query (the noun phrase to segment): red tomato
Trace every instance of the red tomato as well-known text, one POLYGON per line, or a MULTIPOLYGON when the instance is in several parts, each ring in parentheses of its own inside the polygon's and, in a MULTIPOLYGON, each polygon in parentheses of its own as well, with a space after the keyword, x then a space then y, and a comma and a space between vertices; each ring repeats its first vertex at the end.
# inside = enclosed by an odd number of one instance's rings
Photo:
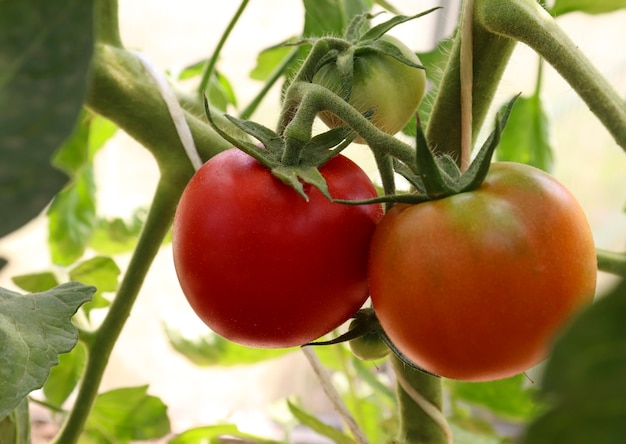
MULTIPOLYGON (((174 219, 173 238, 174 265, 183 291, 193 309, 213 331, 229 340, 248 346, 273 348, 298 346, 318 339, 343 323, 360 308, 368 296, 367 275, 367 251, 376 225, 382 216, 381 205, 349 206, 331 202, 316 188, 305 184, 309 203, 250 156, 237 149, 231 149, 216 155, 200 168, 188 184, 182 196, 174 219)), ((376 190, 367 175, 351 161, 339 154, 319 169, 327 182, 330 194, 336 199, 364 199, 376 196, 376 190)))
POLYGON ((383 328, 393 343, 411 360, 424 369, 448 378, 473 381, 500 379, 523 372, 543 359, 555 334, 575 311, 592 300, 595 291, 597 264, 593 238, 585 214, 573 196, 556 180, 542 171, 525 165, 504 162, 493 164, 484 184, 478 190, 416 205, 397 205, 388 212, 379 225, 372 241, 369 272, 373 306, 383 328))

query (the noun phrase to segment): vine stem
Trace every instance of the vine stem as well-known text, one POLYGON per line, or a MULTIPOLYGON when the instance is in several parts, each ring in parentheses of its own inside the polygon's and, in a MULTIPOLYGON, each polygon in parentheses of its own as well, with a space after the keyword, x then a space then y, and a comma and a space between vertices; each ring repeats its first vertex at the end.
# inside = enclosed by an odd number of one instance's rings
POLYGON ((605 78, 595 67, 570 38, 558 25, 553 17, 549 14, 534 0, 476 0, 475 12, 477 19, 487 30, 495 35, 517 40, 526 44, 544 58, 572 87, 586 103, 591 111, 595 114, 615 139, 616 143, 626 150, 626 107, 623 100, 605 78))
POLYGON ((397 396, 400 420, 400 429, 398 442, 404 444, 453 444, 452 432, 442 411, 443 399, 442 379, 422 372, 407 365, 397 357, 392 356, 392 364, 397 380, 397 396))
POLYGON ((212 55, 204 67, 202 76, 198 90, 201 94, 206 90, 222 49, 235 26, 248 4, 250 0, 243 0, 221 37, 212 55))
POLYGON ((94 338, 93 344, 89 351, 87 365, 73 406, 60 433, 52 444, 73 444, 78 442, 98 393, 99 386, 112 351, 130 313, 154 258, 160 249, 161 244, 169 229, 182 188, 177 185, 180 181, 164 173, 158 183, 149 213, 128 267, 116 296, 94 338))

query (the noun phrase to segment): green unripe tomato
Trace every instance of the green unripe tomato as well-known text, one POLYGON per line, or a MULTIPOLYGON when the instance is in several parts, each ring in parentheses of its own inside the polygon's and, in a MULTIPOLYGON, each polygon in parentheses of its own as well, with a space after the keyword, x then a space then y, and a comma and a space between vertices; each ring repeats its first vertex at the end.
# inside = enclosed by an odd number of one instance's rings
MULTIPOLYGON (((374 52, 370 52, 354 57, 353 68, 353 83, 349 103, 362 114, 369 110, 375 110, 371 120, 373 124, 381 130, 392 135, 401 131, 415 113, 424 96, 426 81, 424 70, 404 64, 393 57, 374 52)), ((314 76, 313 83, 323 86, 343 97, 341 77, 339 69, 335 63, 328 63, 320 68, 314 76)), ((380 37, 398 48, 406 58, 416 64, 422 65, 417 55, 398 39, 387 35, 380 37)), ((337 116, 329 112, 322 112, 318 115, 324 123, 331 128, 336 128, 345 124, 337 116)), ((365 143, 360 137, 354 141, 360 143, 365 143)))
MULTIPOLYGON (((389 354, 390 350, 378 332, 374 330, 348 342, 349 346, 353 354, 358 358, 362 360, 368 361, 381 359, 385 357, 389 354)), ((349 324, 349 328, 351 331, 359 320, 354 320, 349 324)))

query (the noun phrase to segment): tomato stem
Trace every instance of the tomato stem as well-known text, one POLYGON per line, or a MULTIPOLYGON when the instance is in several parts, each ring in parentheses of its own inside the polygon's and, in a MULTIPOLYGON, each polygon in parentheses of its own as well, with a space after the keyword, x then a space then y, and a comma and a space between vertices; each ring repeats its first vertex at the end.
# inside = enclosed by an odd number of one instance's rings
POLYGON ((106 44, 117 47, 123 47, 119 30, 118 7, 118 0, 96 0, 94 6, 94 29, 96 43, 106 44))
POLYGON ((554 18, 533 0, 476 0, 476 17, 483 27, 498 37, 515 39, 524 43, 541 55, 574 89, 587 104, 592 112, 596 115, 621 147, 626 150, 626 108, 622 99, 608 82, 564 31, 559 27, 554 18))
POLYGON ((626 276, 626 253, 621 253, 604 250, 605 249, 596 248, 596 252, 598 263, 598 270, 617 275, 626 276))
POLYGON ((129 315, 153 260, 160 248, 162 242, 169 229, 183 187, 179 179, 164 174, 158 184, 150 210, 127 270, 121 283, 118 292, 94 338, 94 342, 89 351, 87 365, 79 387, 76 400, 59 435, 54 440, 54 444, 72 444, 78 441, 96 398, 102 377, 112 351, 129 315))
POLYGON ((391 356, 393 368, 398 380, 397 389, 398 410, 400 422, 398 442, 405 444, 452 444, 452 435, 446 419, 442 411, 443 399, 442 379, 425 373, 408 366, 397 357, 391 356))

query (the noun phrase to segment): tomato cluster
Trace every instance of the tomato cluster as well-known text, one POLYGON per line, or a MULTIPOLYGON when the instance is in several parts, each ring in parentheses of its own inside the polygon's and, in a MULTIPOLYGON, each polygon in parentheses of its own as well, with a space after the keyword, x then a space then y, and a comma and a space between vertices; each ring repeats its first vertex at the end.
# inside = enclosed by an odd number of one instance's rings
MULTIPOLYGON (((379 325, 349 343, 356 355, 364 359, 377 359, 388 354, 388 345, 428 372, 451 378, 476 381, 497 379, 523 372, 543 359, 556 332, 574 312, 594 297, 597 267, 593 238, 583 210, 562 184, 538 169, 515 163, 493 163, 479 188, 455 189, 454 194, 415 204, 396 204, 384 215, 380 204, 346 205, 330 200, 315 186, 304 184, 304 196, 283 182, 256 159, 236 148, 216 155, 197 171, 182 195, 174 220, 173 249, 175 268, 184 293, 195 312, 213 331, 232 341, 252 347, 290 347, 310 343, 343 324, 359 310, 370 294, 379 325)), ((349 100, 359 110, 375 109, 373 123, 392 134, 400 130, 424 96, 424 72, 383 54, 373 53, 354 60, 354 79, 349 100)), ((368 200, 378 195, 367 174, 345 156, 337 155, 318 167, 334 200, 368 200)), ((325 64, 313 81, 341 94, 341 77, 335 64, 325 64)), ((333 116, 320 115, 331 126, 341 125, 333 116)), ((405 53, 404 46, 384 37, 405 53)))

